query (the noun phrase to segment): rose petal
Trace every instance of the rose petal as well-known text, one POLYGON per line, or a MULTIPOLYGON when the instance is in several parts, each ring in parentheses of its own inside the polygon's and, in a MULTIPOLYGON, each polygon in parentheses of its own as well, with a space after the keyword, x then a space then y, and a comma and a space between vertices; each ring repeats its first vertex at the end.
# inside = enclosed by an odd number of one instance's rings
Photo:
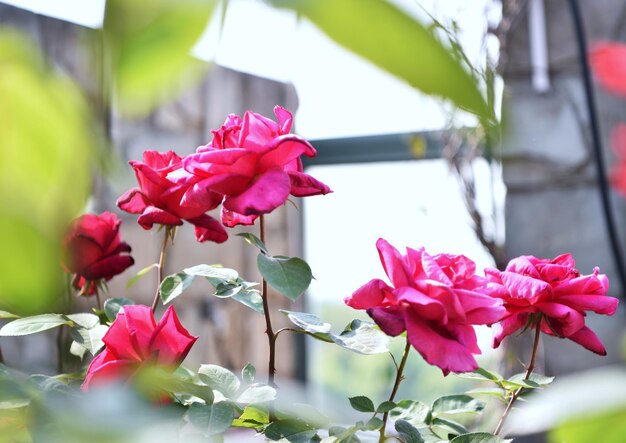
POLYGON ((221 213, 221 219, 223 224, 228 227, 233 227, 237 225, 253 225, 255 221, 260 215, 253 215, 245 216, 232 211, 227 210, 224 206, 222 206, 221 213))
POLYGON ((379 279, 373 279, 358 289, 350 296, 345 298, 344 301, 346 304, 354 309, 368 309, 368 308, 380 306, 385 298, 385 292, 393 290, 385 282, 379 279))
POLYGON ((156 325, 152 311, 149 307, 141 305, 125 305, 123 309, 125 314, 126 324, 130 338, 132 344, 139 354, 144 360, 150 356, 150 345, 151 338, 155 330, 156 325))
POLYGON ((498 348, 503 339, 525 326, 528 320, 528 312, 521 312, 512 315, 493 325, 492 328, 494 334, 492 348, 498 348))
POLYGON ((290 178, 291 184, 290 194, 297 197, 302 197, 318 195, 324 195, 332 192, 328 186, 309 175, 304 173, 293 171, 287 171, 290 178))
POLYGON ((206 214, 202 214, 204 215, 191 219, 186 220, 195 226, 196 239, 200 242, 211 241, 218 243, 224 243, 228 238, 228 234, 220 222, 214 218, 206 214))
POLYGON ((385 334, 393 337, 397 336, 405 331, 404 317, 402 312, 399 310, 394 308, 380 307, 375 307, 367 309, 367 313, 375 322, 385 334))
POLYGON ((125 193, 117 199, 116 205, 121 209, 127 212, 135 214, 141 214, 151 203, 139 188, 133 188, 125 193))
POLYGON ((567 338, 579 344, 585 348, 597 354, 604 356, 607 354, 606 350, 604 346, 595 333, 589 328, 585 326, 575 333, 571 335, 567 338))
POLYGON ((279 169, 272 169, 263 174, 250 186, 242 193, 236 196, 227 196, 222 205, 228 210, 232 211, 245 215, 258 215, 268 213, 285 203, 289 195, 291 185, 288 174, 279 169))
POLYGON ((560 336, 568 337, 585 326, 585 318, 583 314, 567 306, 557 303, 539 303, 535 307, 551 319, 550 324, 560 336))
POLYGON ((121 273, 134 264, 134 259, 128 255, 111 255, 113 256, 106 257, 88 266, 82 270, 81 274, 88 280, 110 279, 110 278, 121 273))
POLYGON ((198 338, 198 337, 190 335, 180 322, 173 307, 174 306, 170 306, 156 327, 150 341, 149 348, 153 355, 157 355, 157 363, 164 365, 177 365, 181 363, 187 355, 189 351, 198 338))
POLYGON ((84 381, 81 386, 81 390, 85 392, 95 386, 107 384, 119 379, 120 378, 125 378, 136 369, 136 363, 130 360, 116 359, 109 353, 105 350, 98 355, 91 363, 89 367, 84 381))
POLYGON ((382 238, 379 238, 376 244, 381 262, 387 275, 395 287, 398 288, 411 285, 411 275, 399 251, 382 238))
POLYGON ((148 207, 142 214, 138 219, 138 222, 141 227, 147 230, 151 229, 154 224, 169 225, 167 226, 176 225, 181 225, 183 224, 182 220, 178 217, 163 210, 155 207, 148 207))

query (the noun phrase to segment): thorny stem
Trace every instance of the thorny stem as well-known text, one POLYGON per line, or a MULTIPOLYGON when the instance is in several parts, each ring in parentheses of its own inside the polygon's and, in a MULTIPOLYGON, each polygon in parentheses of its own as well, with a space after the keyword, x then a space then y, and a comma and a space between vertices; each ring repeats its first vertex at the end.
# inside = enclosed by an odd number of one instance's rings
MULTIPOLYGON (((407 361, 411 345, 407 339, 405 348, 403 354, 402 359, 399 366, 396 365, 397 370, 395 382, 392 391, 390 395, 389 400, 391 402, 393 401, 396 395, 399 388, 400 384, 404 378, 403 375, 403 371, 407 361)), ((389 413, 388 411, 383 414, 383 424, 380 429, 379 443, 384 443, 385 439, 385 432, 389 413)), ((395 364, 395 358, 393 363, 395 364)))
MULTIPOLYGON (((269 351, 268 376, 268 386, 276 387, 274 380, 276 371, 275 364, 275 344, 277 335, 273 332, 269 307, 269 297, 267 291, 267 283, 264 277, 262 280, 262 290, 261 297, 262 297, 264 313, 266 325, 266 333, 268 337, 269 351)), ((265 224, 264 215, 260 215, 260 238, 262 243, 265 244, 265 224)))
MULTIPOLYGON (((540 316, 536 324, 535 329, 535 333, 533 347, 529 365, 528 366, 523 380, 528 380, 530 377, 535 367, 535 361, 538 348, 540 335, 541 331, 541 324, 543 320, 543 316, 540 316)), ((512 408, 513 405, 518 398, 522 392, 524 388, 519 388, 514 392, 509 401, 498 423, 494 432, 495 436, 499 434, 506 418, 512 408)))
POLYGON ((171 231, 172 227, 167 226, 164 232, 164 236, 161 249, 158 266, 157 267, 157 284, 155 293, 152 305, 152 312, 155 313, 157 306, 159 298, 160 292, 160 286, 163 279, 163 270, 164 266, 167 247, 168 240, 170 236, 171 231))

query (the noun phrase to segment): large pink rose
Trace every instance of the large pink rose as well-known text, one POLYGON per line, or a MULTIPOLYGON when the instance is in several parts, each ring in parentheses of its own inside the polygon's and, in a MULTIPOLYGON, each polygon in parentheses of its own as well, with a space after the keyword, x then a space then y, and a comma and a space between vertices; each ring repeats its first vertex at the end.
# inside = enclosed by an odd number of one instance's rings
POLYGON ((379 279, 372 280, 345 299, 346 304, 356 309, 365 309, 384 332, 392 336, 397 336, 406 330, 408 340, 427 362, 440 368, 446 376, 450 372, 465 372, 475 370, 478 366, 472 354, 480 354, 473 325, 490 324, 498 321, 505 312, 500 301, 484 294, 488 282, 475 274, 475 264, 469 258, 459 255, 443 254, 431 256, 422 248, 416 250, 409 248, 404 256, 384 239, 378 239, 377 246, 381 261, 392 286, 379 279))
POLYGON ((608 278, 595 268, 592 275, 581 275, 575 268, 575 262, 570 254, 563 254, 551 260, 538 258, 531 256, 522 256, 511 260, 503 272, 496 269, 485 269, 486 277, 494 283, 492 295, 503 300, 507 314, 499 324, 495 325, 494 347, 498 346, 505 337, 514 333, 525 326, 530 321, 535 321, 540 318, 542 332, 562 338, 567 338, 600 355, 606 355, 606 350, 594 332, 585 325, 585 312, 590 311, 606 315, 613 315, 618 305, 618 299, 606 296, 609 286, 608 278))
POLYGON ((198 337, 192 336, 181 324, 173 307, 169 307, 157 325, 150 307, 139 305, 126 305, 118 314, 115 320, 103 338, 106 348, 91 362, 81 389, 85 391, 95 385, 102 384, 113 381, 123 381, 128 379, 145 364, 156 364, 168 367, 173 369, 183 361, 198 337))
POLYGON ((590 54, 591 65, 595 75, 601 85, 610 92, 626 97, 626 44, 611 42, 605 42, 594 45, 590 54))
POLYGON ((205 213, 217 207, 223 196, 205 189, 200 192, 195 193, 195 206, 181 206, 181 200, 190 187, 197 181, 182 169, 182 159, 172 151, 163 153, 149 150, 143 152, 143 161, 130 161, 135 172, 139 186, 128 191, 117 200, 117 204, 122 210, 139 215, 138 222, 144 229, 151 229, 154 224, 169 225, 182 225, 184 220, 194 225, 197 240, 202 242, 208 240, 220 243, 225 241, 228 237, 225 230, 218 220, 205 213))
POLYGON ((121 221, 114 213, 106 212, 99 215, 86 214, 76 219, 72 222, 69 230, 64 239, 65 255, 63 264, 66 270, 73 275, 72 283, 75 288, 81 290, 83 294, 88 295, 95 294, 98 280, 108 280, 121 273, 135 263, 133 259, 129 254, 132 248, 126 243, 121 241, 119 232, 121 221))
POLYGON ((304 173, 300 156, 305 155, 311 157, 315 156, 316 152, 309 142, 298 136, 289 133, 292 123, 292 115, 282 107, 276 106, 275 112, 278 122, 249 111, 245 113, 243 119, 235 115, 230 115, 219 130, 212 131, 213 139, 210 144, 198 148, 197 153, 184 158, 184 168, 197 178, 183 198, 183 204, 192 207, 200 206, 208 189, 224 195, 222 210, 222 222, 230 227, 240 224, 249 225, 261 214, 269 213, 284 203, 290 195, 300 197, 331 193, 329 187, 304 173))

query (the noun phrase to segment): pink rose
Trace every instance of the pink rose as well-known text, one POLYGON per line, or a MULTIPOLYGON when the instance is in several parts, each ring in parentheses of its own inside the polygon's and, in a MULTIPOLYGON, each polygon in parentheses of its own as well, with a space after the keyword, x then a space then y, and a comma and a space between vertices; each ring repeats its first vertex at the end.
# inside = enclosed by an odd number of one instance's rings
POLYGON ((626 98, 626 44, 610 42, 603 42, 595 45, 590 54, 590 60, 592 68, 600 84, 609 91, 622 96, 626 98))
POLYGON ((149 307, 140 305, 126 305, 118 314, 115 320, 103 338, 106 347, 91 363, 87 371, 86 377, 80 389, 86 391, 93 386, 117 380, 127 380, 139 369, 145 364, 155 364, 175 368, 183 361, 198 337, 192 336, 181 324, 173 307, 169 307, 157 325, 155 322, 152 311, 149 307))
POLYGON ((72 284, 77 289, 81 289, 83 294, 95 294, 96 285, 99 280, 109 280, 114 276, 119 274, 135 263, 133 259, 129 254, 132 248, 126 243, 121 241, 119 231, 121 221, 114 213, 105 212, 99 215, 86 214, 73 221, 68 232, 65 237, 64 242, 66 253, 64 261, 64 266, 68 272, 73 274, 72 284))
POLYGON ((184 220, 194 225, 197 240, 202 242, 208 240, 220 243, 226 241, 228 236, 225 230, 218 220, 205 213, 219 206, 222 197, 218 194, 205 189, 195 194, 195 206, 181 206, 181 200, 190 187, 197 181, 182 169, 182 159, 172 151, 164 153, 153 151, 143 151, 143 162, 133 161, 129 162, 135 171, 139 187, 128 191, 117 200, 117 204, 122 210, 135 214, 141 214, 138 219, 138 223, 145 229, 151 229, 154 224, 169 225, 182 225, 184 220))
POLYGON ((527 325, 528 321, 535 321, 541 315, 541 331, 550 335, 569 339, 600 355, 606 355, 606 350, 594 332, 585 325, 585 311, 592 311, 600 314, 611 315, 615 313, 618 303, 616 298, 606 296, 609 286, 608 278, 595 268, 592 275, 581 275, 575 268, 575 262, 570 254, 563 254, 552 260, 537 258, 533 256, 522 256, 511 260, 503 272, 496 269, 485 269, 486 277, 494 283, 492 295, 503 300, 507 313, 501 322, 495 326, 494 347, 498 347, 502 340, 527 325))
POLYGON ((300 158, 302 154, 313 158, 317 152, 305 139, 289 133, 292 122, 292 114, 278 105, 274 110, 279 123, 247 110, 243 118, 231 114, 219 130, 212 131, 213 139, 210 144, 197 149, 197 153, 186 157, 183 162, 185 169, 196 177, 196 181, 183 198, 183 204, 193 208, 200 205, 208 189, 223 195, 222 222, 230 227, 240 224, 251 225, 258 216, 272 211, 284 203, 290 195, 300 197, 331 193, 329 188, 309 175, 304 173, 300 158))
POLYGON ((377 246, 382 264, 393 286, 389 286, 382 280, 374 279, 357 290, 344 301, 354 309, 365 309, 384 332, 392 336, 397 336, 406 330, 408 340, 427 362, 440 368, 446 376, 450 372, 465 372, 475 370, 478 366, 472 354, 480 354, 473 325, 490 324, 499 320, 505 312, 500 301, 485 295, 487 280, 475 274, 475 263, 463 256, 447 254, 431 256, 422 248, 418 250, 408 248, 405 256, 383 239, 378 239, 377 246))

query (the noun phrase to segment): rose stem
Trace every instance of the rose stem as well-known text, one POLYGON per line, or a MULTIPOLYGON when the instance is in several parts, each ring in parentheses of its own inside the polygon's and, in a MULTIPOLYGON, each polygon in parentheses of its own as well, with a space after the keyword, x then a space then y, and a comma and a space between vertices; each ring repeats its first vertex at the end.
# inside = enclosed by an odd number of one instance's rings
POLYGON ((58 329, 56 341, 58 361, 57 362, 57 370, 59 374, 63 373, 64 366, 63 345, 63 324, 58 329))
MULTIPOLYGON (((407 339, 401 362, 397 369, 396 377, 395 381, 389 400, 391 402, 393 401, 396 395, 399 388, 400 384, 404 378, 403 375, 403 371, 407 361, 411 345, 407 339)), ((385 433, 388 417, 388 411, 383 414, 383 424, 380 429, 379 443, 383 443, 385 440, 385 433)))
POLYGON ((155 293, 151 308, 153 313, 155 313, 159 299, 160 291, 160 286, 163 279, 163 271, 166 253, 168 240, 170 235, 171 230, 171 226, 166 226, 165 229, 159 260, 157 267, 157 284, 155 293))
POLYGON ((4 363, 4 359, 1 348, 0 350, 0 364, 4 364, 5 362, 4 363))
MULTIPOLYGON (((538 348, 540 335, 541 331, 541 323, 544 317, 540 316, 535 327, 535 333, 533 347, 530 362, 525 373, 524 380, 528 380, 534 369, 535 365, 535 360, 538 348)), ((499 434, 501 430, 505 420, 513 405, 524 389, 520 387, 519 389, 514 392, 505 409, 500 419, 494 432, 495 436, 499 434)))
POLYGON ((95 296, 98 310, 102 310, 102 306, 99 294, 98 288, 96 286, 95 291, 95 296))
MULTIPOLYGON (((276 370, 275 365, 275 335, 272 328, 267 289, 267 283, 264 277, 262 280, 262 290, 261 297, 262 297, 264 313, 266 325, 266 333, 268 337, 269 349, 268 381, 268 385, 275 387, 274 379, 276 370)), ((265 224, 264 215, 260 215, 260 238, 262 243, 265 244, 265 224)))

